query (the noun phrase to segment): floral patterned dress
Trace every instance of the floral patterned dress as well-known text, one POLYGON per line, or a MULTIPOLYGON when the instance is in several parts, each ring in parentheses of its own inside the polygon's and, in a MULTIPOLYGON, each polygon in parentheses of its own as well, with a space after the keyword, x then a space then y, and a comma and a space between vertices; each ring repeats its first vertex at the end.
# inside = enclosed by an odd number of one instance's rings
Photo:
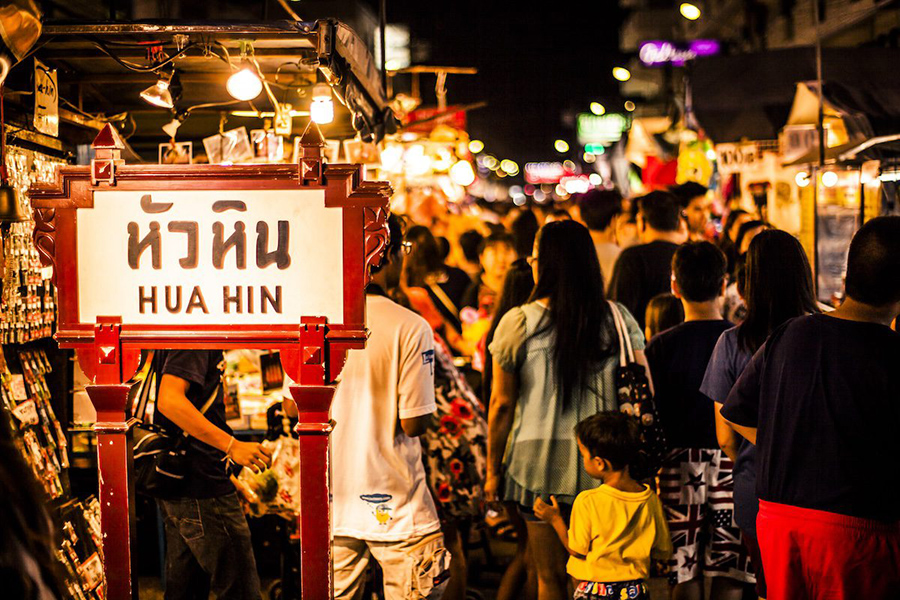
POLYGON ((440 336, 435 336, 435 393, 437 410, 432 416, 433 421, 426 434, 422 435, 423 459, 428 482, 442 519, 451 520, 476 517, 483 513, 483 490, 486 471, 487 425, 484 408, 453 363, 452 356, 440 336))

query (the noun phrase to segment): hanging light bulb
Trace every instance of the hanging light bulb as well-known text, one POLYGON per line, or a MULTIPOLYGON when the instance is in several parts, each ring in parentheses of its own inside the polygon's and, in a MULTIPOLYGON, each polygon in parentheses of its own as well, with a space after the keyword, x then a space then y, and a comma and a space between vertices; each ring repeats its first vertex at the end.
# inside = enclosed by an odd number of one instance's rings
POLYGON ((139 95, 147 102, 158 107, 169 108, 173 108, 174 102, 172 94, 169 88, 174 74, 174 70, 161 71, 158 81, 153 85, 142 91, 139 95))
POLYGON ((262 91, 262 83, 259 77, 247 61, 243 61, 241 69, 232 74, 227 81, 226 88, 229 94, 238 101, 247 101, 255 99, 262 91))
POLYGON ((313 87, 312 94, 312 102, 310 108, 310 116, 312 121, 318 124, 324 124, 331 123, 334 118, 334 103, 330 86, 326 83, 318 83, 313 87))

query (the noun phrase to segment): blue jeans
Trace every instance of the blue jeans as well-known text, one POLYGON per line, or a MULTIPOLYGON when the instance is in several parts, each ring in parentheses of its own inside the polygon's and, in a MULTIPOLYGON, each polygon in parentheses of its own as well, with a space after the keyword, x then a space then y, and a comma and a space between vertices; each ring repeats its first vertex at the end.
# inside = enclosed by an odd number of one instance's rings
POLYGON ((182 498, 157 501, 165 520, 166 542, 166 581, 165 600, 208 600, 210 592, 214 592, 218 600, 261 600, 260 584, 253 552, 249 528, 236 493, 232 493, 221 497, 205 499, 182 498))

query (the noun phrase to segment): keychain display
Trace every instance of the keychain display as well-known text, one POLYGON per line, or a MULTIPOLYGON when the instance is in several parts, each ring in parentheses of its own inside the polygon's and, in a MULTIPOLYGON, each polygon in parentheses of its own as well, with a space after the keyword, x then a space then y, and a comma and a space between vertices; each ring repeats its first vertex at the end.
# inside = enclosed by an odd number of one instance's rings
MULTIPOLYGON (((41 265, 39 257, 32 241, 33 221, 10 224, 8 231, 3 231, 3 255, 0 259, 2 271, 2 292, 0 296, 0 341, 4 344, 20 344, 52 336, 56 314, 55 288, 51 282, 52 270, 41 265)), ((56 167, 64 162, 59 159, 40 153, 9 146, 6 152, 7 173, 25 213, 30 215, 31 211, 25 192, 34 183, 50 183, 55 181, 56 167)))

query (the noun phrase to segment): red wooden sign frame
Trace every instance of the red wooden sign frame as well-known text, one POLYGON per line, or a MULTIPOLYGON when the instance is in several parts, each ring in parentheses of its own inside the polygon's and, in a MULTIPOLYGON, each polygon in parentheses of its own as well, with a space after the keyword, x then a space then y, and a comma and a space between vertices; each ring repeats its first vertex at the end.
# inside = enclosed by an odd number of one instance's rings
POLYGON ((109 126, 96 139, 97 157, 91 166, 62 166, 55 186, 33 187, 29 192, 35 214, 34 242, 44 265, 53 267, 53 278, 58 290, 58 324, 56 338, 62 348, 74 348, 83 371, 94 383, 86 388, 97 411, 98 455, 107 594, 110 600, 138 598, 134 564, 134 486, 132 474, 131 431, 134 421, 127 418, 127 398, 142 348, 214 349, 251 348, 280 350, 285 371, 298 385, 290 390, 299 410, 301 501, 300 523, 303 598, 332 598, 331 507, 328 454, 329 435, 334 425, 329 416, 335 381, 342 368, 349 349, 364 348, 366 337, 365 290, 371 266, 379 262, 388 241, 387 216, 391 189, 389 183, 364 181, 361 165, 325 165, 322 156, 323 138, 313 124, 301 139, 302 154, 296 165, 270 164, 232 166, 206 165, 125 165, 118 157, 117 135, 109 126), (344 323, 328 323, 325 318, 311 314, 295 324, 213 325, 136 325, 125 322, 117 315, 98 317, 96 324, 79 322, 77 212, 93 208, 93 192, 106 190, 147 191, 229 190, 325 190, 325 207, 342 211, 344 323))

